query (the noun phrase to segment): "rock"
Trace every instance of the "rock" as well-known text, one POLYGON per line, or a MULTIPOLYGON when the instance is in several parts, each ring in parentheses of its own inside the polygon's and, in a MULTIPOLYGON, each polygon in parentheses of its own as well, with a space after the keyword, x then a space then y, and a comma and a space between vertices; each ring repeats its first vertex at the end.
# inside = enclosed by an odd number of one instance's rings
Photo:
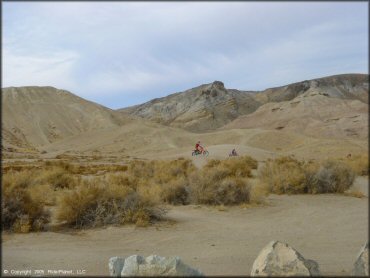
POLYGON ((141 256, 137 255, 133 255, 125 259, 124 265, 121 272, 121 276, 136 276, 139 270, 139 265, 145 263, 145 259, 141 256))
POLYGON ((201 272, 197 270, 190 267, 183 263, 179 257, 173 257, 167 258, 155 255, 151 255, 146 258, 137 255, 133 255, 123 260, 119 260, 115 257, 110 259, 110 270, 111 268, 111 260, 113 269, 113 262, 116 262, 117 270, 120 265, 120 261, 124 263, 121 271, 120 276, 203 276, 201 272))
POLYGON ((110 276, 120 277, 121 276, 121 272, 124 265, 125 259, 122 257, 113 257, 109 259, 109 268, 110 276))
POLYGON ((352 275, 355 276, 369 276, 369 248, 368 241, 361 249, 358 256, 357 255, 357 260, 355 261, 353 270, 352 271, 352 275))
POLYGON ((225 90, 224 83, 220 81, 215 81, 212 83, 212 87, 220 90, 225 90))
POLYGON ((252 269, 251 276, 320 276, 318 263, 316 261, 310 260, 305 259, 300 253, 293 248, 288 245, 288 244, 277 241, 271 241, 268 245, 263 248, 254 262, 252 269))

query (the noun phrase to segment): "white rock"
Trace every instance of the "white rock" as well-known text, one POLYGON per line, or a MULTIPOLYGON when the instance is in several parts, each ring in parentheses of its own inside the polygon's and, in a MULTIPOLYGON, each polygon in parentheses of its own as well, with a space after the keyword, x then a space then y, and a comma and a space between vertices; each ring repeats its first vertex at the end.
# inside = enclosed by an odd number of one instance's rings
POLYGON ((368 241, 361 249, 358 256, 357 255, 357 260, 355 261, 353 270, 352 271, 352 275, 355 276, 369 276, 369 248, 368 241))
POLYGON ((120 277, 121 276, 121 272, 124 265, 125 259, 122 257, 113 257, 109 259, 109 268, 110 276, 120 277))
POLYGON ((145 263, 145 259, 141 256, 137 255, 133 255, 125 259, 124 265, 121 272, 121 276, 137 276, 138 271, 139 269, 139 265, 145 263))
POLYGON ((251 276, 316 276, 320 275, 318 265, 315 261, 311 260, 307 260, 297 251, 291 247, 287 244, 277 241, 271 241, 268 245, 263 248, 254 262, 252 267, 251 276))
POLYGON ((188 266, 182 262, 180 258, 174 257, 167 258, 155 255, 151 255, 144 259, 143 257, 134 255, 125 259, 123 269, 122 267, 121 276, 203 276, 201 272, 188 266))

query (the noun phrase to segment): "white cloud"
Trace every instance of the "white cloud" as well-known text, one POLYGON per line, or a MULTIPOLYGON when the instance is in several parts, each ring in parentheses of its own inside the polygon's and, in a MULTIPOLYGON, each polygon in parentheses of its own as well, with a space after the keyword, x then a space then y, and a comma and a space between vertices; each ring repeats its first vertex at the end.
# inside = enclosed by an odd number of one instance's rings
POLYGON ((60 88, 77 88, 75 80, 74 80, 72 71, 74 66, 78 60, 78 54, 72 51, 63 51, 41 55, 18 55, 7 49, 3 49, 2 78, 4 87, 11 86, 25 86, 29 85, 46 86, 54 86, 60 88))

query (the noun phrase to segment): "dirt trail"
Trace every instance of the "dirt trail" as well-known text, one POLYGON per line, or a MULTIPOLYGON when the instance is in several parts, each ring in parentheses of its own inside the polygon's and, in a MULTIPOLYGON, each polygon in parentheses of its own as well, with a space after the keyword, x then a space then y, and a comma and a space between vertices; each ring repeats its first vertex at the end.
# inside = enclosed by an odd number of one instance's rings
POLYGON ((282 196, 270 195, 268 206, 248 208, 232 207, 220 212, 217 208, 202 206, 187 206, 169 207, 168 218, 176 221, 175 224, 164 223, 146 228, 137 228, 133 226, 116 227, 88 230, 76 233, 58 233, 52 232, 24 234, 3 235, 3 269, 60 269, 71 270, 84 269, 88 275, 108 275, 107 261, 111 256, 128 256, 134 254, 148 255, 153 254, 164 256, 180 256, 187 264, 200 269, 205 275, 249 275, 254 260, 262 248, 271 240, 279 240, 289 243, 306 257, 318 261, 322 273, 326 275, 348 275, 360 248, 368 238, 368 198, 357 198, 330 194, 326 195, 308 195, 282 196))

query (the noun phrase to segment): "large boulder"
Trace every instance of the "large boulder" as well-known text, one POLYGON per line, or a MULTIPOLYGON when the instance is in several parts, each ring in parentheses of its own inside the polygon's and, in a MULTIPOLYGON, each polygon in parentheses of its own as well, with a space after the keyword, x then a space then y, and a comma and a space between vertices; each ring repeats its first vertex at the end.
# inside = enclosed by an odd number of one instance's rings
POLYGON ((354 264, 354 267, 352 271, 352 275, 355 276, 369 276, 369 246, 368 241, 361 249, 354 264))
POLYGON ((109 268, 110 276, 119 277, 121 276, 121 272, 124 265, 125 259, 126 258, 120 257, 112 257, 111 259, 110 257, 109 264, 108 262, 109 268))
POLYGON ((310 260, 305 259, 300 253, 293 248, 288 245, 288 244, 277 241, 271 241, 268 245, 263 248, 254 262, 252 267, 251 276, 320 276, 318 263, 316 261, 310 260))
POLYGON ((146 258, 138 255, 134 255, 126 258, 115 257, 111 258, 109 262, 110 274, 112 276, 179 276, 204 276, 201 272, 188 266, 182 262, 180 258, 176 257, 171 257, 167 258, 154 255, 149 256, 146 258), (119 270, 119 275, 117 274, 119 270))

